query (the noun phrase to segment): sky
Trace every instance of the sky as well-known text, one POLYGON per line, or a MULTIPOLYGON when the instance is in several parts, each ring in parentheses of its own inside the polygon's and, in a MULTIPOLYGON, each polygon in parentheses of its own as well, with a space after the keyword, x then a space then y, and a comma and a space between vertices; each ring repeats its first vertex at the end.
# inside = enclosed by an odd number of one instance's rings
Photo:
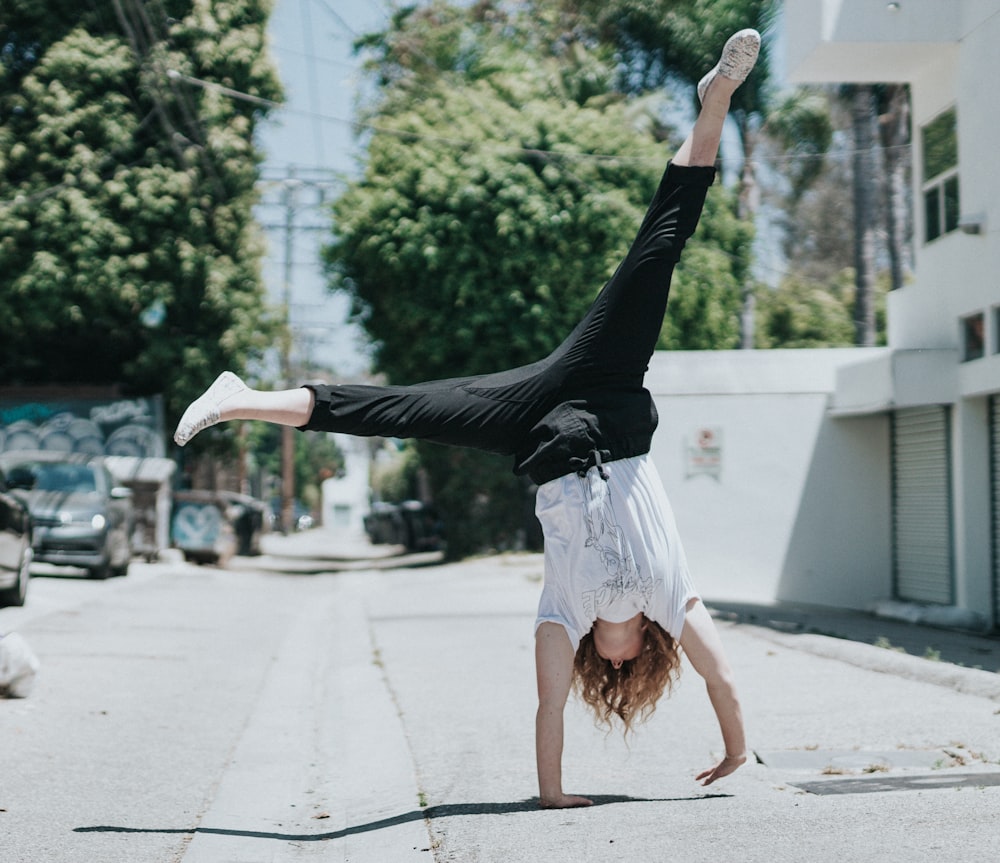
POLYGON ((285 90, 285 107, 274 111, 258 133, 258 145, 266 157, 262 169, 262 202, 256 213, 266 230, 267 250, 263 271, 270 301, 278 303, 289 300, 294 360, 327 370, 317 376, 333 381, 358 377, 369 367, 369 354, 362 331, 346 321, 349 309, 348 298, 328 292, 320 261, 320 246, 331 237, 327 204, 342 186, 344 177, 358 174, 359 149, 350 124, 362 79, 351 45, 359 35, 381 29, 388 22, 388 0, 276 0, 268 29, 270 51, 285 90))

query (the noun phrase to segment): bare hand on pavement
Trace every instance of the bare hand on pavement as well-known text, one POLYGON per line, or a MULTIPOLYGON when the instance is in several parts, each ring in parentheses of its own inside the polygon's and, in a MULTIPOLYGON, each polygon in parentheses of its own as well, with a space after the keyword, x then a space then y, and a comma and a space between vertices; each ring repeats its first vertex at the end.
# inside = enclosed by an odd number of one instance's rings
POLYGON ((745 754, 738 756, 726 756, 714 767, 703 771, 696 776, 696 781, 700 781, 702 785, 706 786, 732 773, 746 762, 747 758, 745 754))

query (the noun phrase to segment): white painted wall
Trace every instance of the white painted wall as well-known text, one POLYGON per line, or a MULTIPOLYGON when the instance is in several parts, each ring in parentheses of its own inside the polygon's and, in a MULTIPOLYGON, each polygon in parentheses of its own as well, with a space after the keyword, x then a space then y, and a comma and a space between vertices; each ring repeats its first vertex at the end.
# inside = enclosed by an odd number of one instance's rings
POLYGON ((956 605, 989 619, 992 602, 991 586, 992 574, 989 450, 988 402, 986 398, 961 399, 952 411, 953 468, 954 546, 956 578, 956 605))
POLYGON ((835 420, 827 411, 838 368, 878 356, 879 349, 701 352, 658 352, 646 377, 661 419, 651 452, 672 503, 697 586, 707 598, 761 602, 784 600, 864 609, 891 595, 888 422, 885 416, 835 420), (694 473, 690 451, 704 428, 716 433, 719 443, 719 474, 694 473))
POLYGON ((964 0, 903 0, 896 12, 883 0, 785 0, 784 17, 787 34, 787 59, 790 78, 796 82, 883 82, 909 80, 916 70, 927 65, 928 55, 952 53, 962 30, 961 14, 954 8, 964 0), (849 51, 852 58, 850 65, 843 62, 844 51, 849 51))

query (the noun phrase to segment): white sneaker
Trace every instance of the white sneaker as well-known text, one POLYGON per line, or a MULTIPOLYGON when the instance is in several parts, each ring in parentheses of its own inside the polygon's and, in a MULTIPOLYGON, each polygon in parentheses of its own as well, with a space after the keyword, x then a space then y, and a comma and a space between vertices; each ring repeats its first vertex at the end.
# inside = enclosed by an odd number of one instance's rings
POLYGON ((717 65, 702 78, 697 87, 699 101, 703 101, 705 92, 717 75, 740 82, 745 81, 756 62, 759 53, 761 42, 760 34, 755 29, 744 29, 734 34, 727 40, 717 65))
POLYGON ((187 408, 180 421, 174 434, 174 440, 179 446, 183 446, 198 433, 220 421, 220 406, 231 396, 248 389, 247 385, 234 373, 227 371, 222 373, 206 391, 187 408))

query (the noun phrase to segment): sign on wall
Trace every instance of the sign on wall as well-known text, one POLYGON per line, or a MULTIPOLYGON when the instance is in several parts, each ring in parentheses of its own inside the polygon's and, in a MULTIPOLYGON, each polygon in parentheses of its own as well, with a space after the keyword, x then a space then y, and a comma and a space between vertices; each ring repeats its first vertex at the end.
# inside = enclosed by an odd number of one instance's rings
POLYGON ((722 463, 722 431, 720 427, 714 426, 704 426, 697 429, 685 438, 684 446, 685 458, 685 478, 704 475, 718 479, 721 475, 722 463))

